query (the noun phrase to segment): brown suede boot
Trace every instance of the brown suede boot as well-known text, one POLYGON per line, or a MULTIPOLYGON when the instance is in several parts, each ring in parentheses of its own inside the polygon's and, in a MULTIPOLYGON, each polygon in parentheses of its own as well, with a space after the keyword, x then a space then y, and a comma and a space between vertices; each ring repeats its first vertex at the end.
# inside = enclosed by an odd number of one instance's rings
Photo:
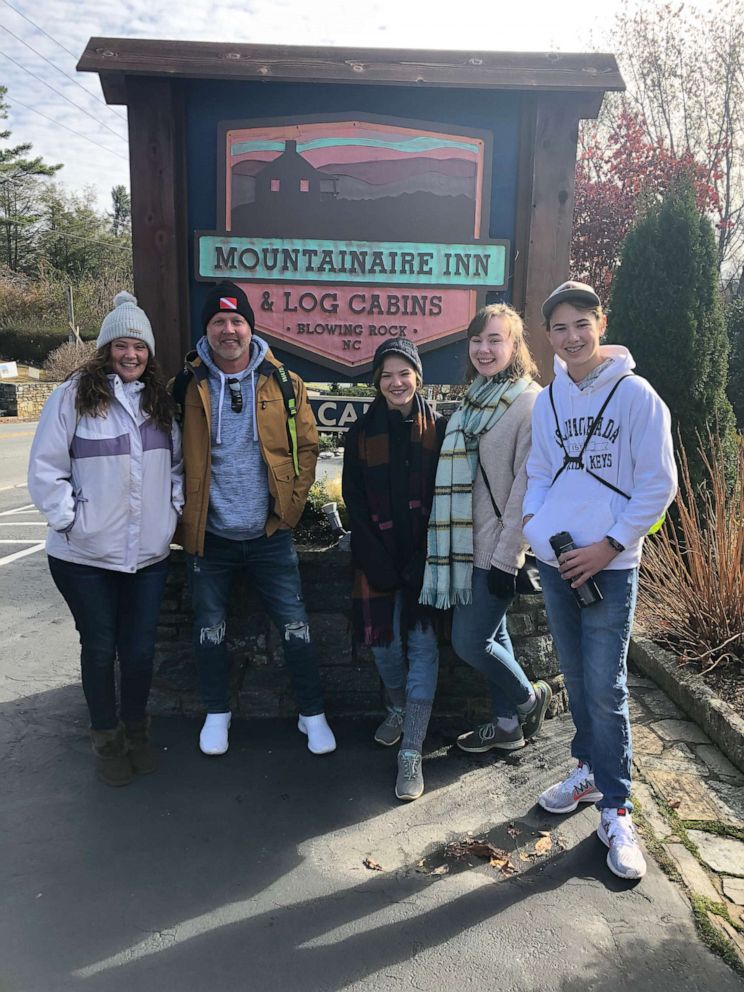
POLYGON ((128 749, 123 727, 121 723, 115 730, 91 730, 92 749, 96 757, 96 773, 101 780, 108 785, 119 786, 129 784, 133 778, 133 771, 132 764, 129 758, 128 749))
POLYGON ((135 722, 126 722, 125 727, 126 738, 129 750, 128 755, 134 772, 138 774, 148 774, 154 772, 157 767, 157 759, 155 751, 152 747, 149 734, 150 728, 150 720, 148 716, 144 720, 135 722))

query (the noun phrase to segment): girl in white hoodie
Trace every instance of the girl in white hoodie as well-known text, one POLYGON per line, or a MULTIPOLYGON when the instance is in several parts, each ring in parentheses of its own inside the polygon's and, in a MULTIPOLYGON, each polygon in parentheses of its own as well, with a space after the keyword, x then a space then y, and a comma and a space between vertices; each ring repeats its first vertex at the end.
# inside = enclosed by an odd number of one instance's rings
POLYGON ((80 637, 82 682, 90 716, 92 741, 98 776, 109 785, 126 785, 135 773, 153 772, 156 763, 149 742, 146 708, 150 687, 160 603, 167 575, 170 543, 183 502, 183 477, 179 431, 173 420, 172 403, 154 358, 155 344, 150 322, 131 294, 120 293, 100 329, 96 353, 49 397, 42 413, 30 454, 28 485, 32 500, 48 521, 47 550, 51 576, 71 611, 80 637), (115 658, 119 661, 119 711, 115 683, 115 658))
POLYGON ((638 572, 644 537, 664 513, 676 493, 677 480, 668 409, 647 381, 633 373, 634 361, 626 347, 601 345, 607 321, 595 291, 585 284, 569 281, 556 288, 542 306, 547 332, 555 354, 553 383, 538 396, 533 412, 531 453, 527 463, 528 484, 523 506, 524 534, 537 556, 551 632, 565 679, 576 732, 571 748, 578 765, 567 778, 544 791, 537 801, 553 814, 574 811, 580 802, 596 802, 602 813, 597 835, 608 847, 608 867, 621 878, 641 878, 646 872, 645 862, 632 825, 630 729, 627 698, 627 652, 636 600, 638 572), (593 579, 602 599, 582 608, 573 591, 593 579), (549 539, 560 532, 569 532, 575 546, 557 558, 549 539))

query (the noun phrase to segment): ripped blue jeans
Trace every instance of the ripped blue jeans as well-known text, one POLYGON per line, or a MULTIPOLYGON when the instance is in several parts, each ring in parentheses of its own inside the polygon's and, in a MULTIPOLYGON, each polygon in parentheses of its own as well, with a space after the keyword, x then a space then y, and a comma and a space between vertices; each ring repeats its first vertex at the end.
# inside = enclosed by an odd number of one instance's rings
POLYGON ((310 639, 308 622, 302 595, 297 555, 291 530, 281 529, 269 537, 264 535, 254 540, 233 541, 206 532, 203 556, 187 555, 187 571, 194 615, 193 644, 203 701, 208 713, 230 712, 230 664, 226 641, 226 624, 233 579, 242 572, 254 587, 265 609, 281 635, 285 659, 291 676, 300 714, 307 716, 321 714, 324 710, 316 651, 310 639))

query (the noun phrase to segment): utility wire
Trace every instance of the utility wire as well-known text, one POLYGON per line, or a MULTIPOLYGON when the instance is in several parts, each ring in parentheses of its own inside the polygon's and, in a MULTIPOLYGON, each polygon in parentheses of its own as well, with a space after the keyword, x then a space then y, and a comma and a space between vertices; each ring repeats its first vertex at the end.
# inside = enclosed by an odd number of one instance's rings
POLYGON ((31 45, 20 36, 16 34, 3 24, 0 24, 0 27, 8 34, 17 41, 18 41, 27 48, 42 59, 49 65, 72 83, 76 85, 78 89, 81 89, 86 96, 89 96, 103 104, 108 111, 109 107, 108 104, 103 100, 98 97, 83 85, 79 80, 72 76, 49 59, 43 54, 31 45))
POLYGON ((32 112, 37 114, 57 127, 62 128, 79 137, 116 156, 124 161, 129 161, 127 157, 117 152, 102 145, 88 136, 79 132, 60 122, 55 120, 32 107, 11 96, 10 101, 11 105, 19 105, 32 112))
POLYGON ((118 246, 105 241, 94 239, 68 233, 55 229, 47 229, 39 233, 42 239, 47 238, 62 237, 92 244, 101 245, 109 249, 131 253, 131 247, 118 246))
POLYGON ((19 68, 30 75, 51 90, 58 96, 62 98, 78 110, 84 113, 100 126, 104 127, 120 140, 127 142, 127 139, 108 125, 101 121, 79 104, 72 100, 59 90, 56 89, 41 77, 15 60, 13 57, 0 50, 0 54, 19 68))
MULTIPOLYGON (((32 28, 34 28, 60 48, 70 56, 77 62, 79 56, 78 56, 63 45, 61 41, 52 35, 29 17, 7 0, 2 0, 6 7, 10 7, 10 9, 15 11, 18 16, 21 17, 30 24, 32 28)), ((91 96, 114 114, 124 120, 126 120, 126 117, 100 97, 83 86, 82 87, 89 96, 91 96)), ((79 81, 71 76, 66 77, 76 83, 79 81)), ((42 53, 37 52, 37 55, 42 53)), ((55 68, 59 68, 57 65, 55 68)), ((28 47, 31 48, 30 44, 28 47)))

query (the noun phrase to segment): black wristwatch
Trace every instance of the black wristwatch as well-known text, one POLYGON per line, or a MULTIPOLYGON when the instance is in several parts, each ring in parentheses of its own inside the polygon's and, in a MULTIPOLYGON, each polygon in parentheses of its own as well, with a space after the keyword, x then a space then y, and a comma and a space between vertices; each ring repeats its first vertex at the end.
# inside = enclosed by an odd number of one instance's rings
POLYGON ((606 536, 606 540, 613 549, 619 553, 623 552, 627 549, 623 545, 611 536, 606 536))

